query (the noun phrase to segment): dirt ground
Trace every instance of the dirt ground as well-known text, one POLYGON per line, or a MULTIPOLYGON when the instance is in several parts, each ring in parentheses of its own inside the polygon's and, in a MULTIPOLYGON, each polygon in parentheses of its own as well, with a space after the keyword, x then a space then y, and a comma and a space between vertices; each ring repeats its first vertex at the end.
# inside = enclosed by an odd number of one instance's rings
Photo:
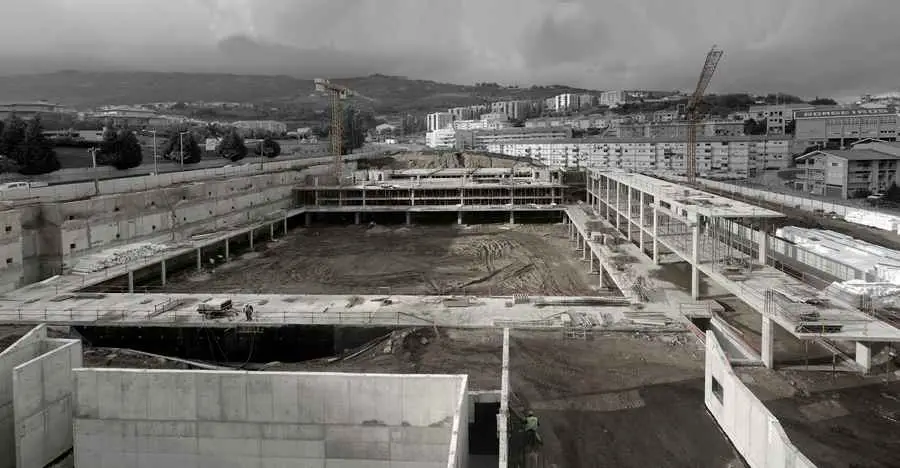
POLYGON ((817 466, 822 468, 841 467, 887 468, 900 466, 900 402, 900 373, 890 373, 867 377, 853 373, 809 372, 786 370, 774 372, 764 369, 739 368, 740 377, 766 405, 780 421, 792 442, 817 466))
POLYGON ((504 295, 521 294, 544 295, 593 295, 599 290, 599 282, 575 256, 562 225, 529 225, 417 226, 360 226, 297 229, 286 238, 269 245, 264 252, 253 252, 218 268, 212 273, 199 274, 187 270, 174 277, 165 290, 171 292, 228 292, 239 291, 259 293, 304 294, 437 294, 504 295))
POLYGON ((588 341, 563 340, 556 334, 515 331, 512 336, 510 366, 511 406, 519 412, 529 406, 539 418, 544 442, 541 454, 545 466, 574 467, 707 467, 744 466, 739 457, 704 407, 704 350, 690 335, 601 334, 588 341))

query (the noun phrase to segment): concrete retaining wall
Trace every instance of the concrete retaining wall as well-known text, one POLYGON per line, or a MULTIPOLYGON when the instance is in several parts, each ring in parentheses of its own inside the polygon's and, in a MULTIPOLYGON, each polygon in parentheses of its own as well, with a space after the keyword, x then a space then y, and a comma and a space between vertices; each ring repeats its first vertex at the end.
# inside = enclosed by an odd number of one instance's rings
POLYGON ((72 395, 73 385, 72 368, 82 366, 82 348, 79 340, 47 339, 45 326, 41 324, 0 354, 0 468, 15 467, 23 468, 42 467, 72 448, 72 395))
POLYGON ((705 382, 705 404, 709 411, 737 449, 752 468, 816 468, 793 444, 778 421, 765 406, 741 381, 732 368, 721 346, 712 331, 707 331, 706 339, 705 382))
POLYGON ((443 468, 465 466, 451 456, 451 438, 456 455, 467 453, 466 425, 466 376, 305 373, 255 373, 231 371, 159 371, 104 369, 79 369, 75 371, 77 394, 75 430, 75 466, 125 468, 143 466, 325 467, 401 467, 443 468))

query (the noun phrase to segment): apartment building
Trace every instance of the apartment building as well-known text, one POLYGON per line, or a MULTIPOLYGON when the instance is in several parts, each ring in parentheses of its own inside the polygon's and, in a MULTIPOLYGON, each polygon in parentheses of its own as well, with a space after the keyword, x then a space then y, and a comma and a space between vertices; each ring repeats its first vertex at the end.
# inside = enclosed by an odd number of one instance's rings
POLYGON ((491 108, 491 113, 504 115, 509 119, 522 120, 533 114, 532 103, 531 101, 523 100, 518 100, 514 101, 503 101, 492 103, 491 108))
POLYGON ((454 113, 446 112, 439 112, 437 113, 432 113, 427 115, 427 131, 430 132, 450 128, 455 119, 454 113))
MULTIPOLYGON (((488 143, 488 151, 506 155, 533 159, 550 167, 564 168, 571 167, 614 168, 641 171, 665 171, 675 173, 684 173, 686 169, 685 158, 686 142, 679 140, 640 138, 591 140, 593 139, 541 140, 488 143)), ((696 145, 698 173, 704 177, 752 177, 766 169, 779 169, 788 166, 790 141, 786 139, 767 139, 763 137, 742 136, 738 137, 701 137, 696 145)))
POLYGON ((448 113, 452 115, 453 120, 475 120, 480 119, 483 114, 489 112, 489 107, 485 105, 470 105, 472 106, 457 107, 448 109, 448 113))
POLYGON ((796 122, 795 139, 802 144, 827 148, 841 149, 856 141, 870 138, 896 142, 898 130, 898 113, 890 108, 859 108, 847 109, 833 108, 798 111, 793 112, 796 122))
POLYGON ((460 149, 473 149, 486 150, 490 144, 537 140, 548 141, 572 138, 572 129, 567 127, 545 128, 525 128, 516 127, 512 128, 483 130, 462 130, 456 132, 456 147, 460 149))
MULTIPOLYGON (((671 121, 669 122, 657 122, 620 124, 614 128, 614 137, 623 138, 687 139, 690 124, 685 121, 671 121)), ((744 123, 739 121, 723 120, 706 120, 698 124, 698 135, 707 137, 722 136, 744 136, 744 123)))
POLYGON ((883 191, 898 182, 897 173, 900 150, 900 146, 895 143, 886 143, 877 145, 861 145, 849 150, 830 150, 814 151, 797 158, 797 168, 802 170, 798 171, 794 184, 796 189, 818 195, 840 197, 844 199, 865 196, 875 192, 883 191), (869 148, 881 146, 880 150, 869 148))
MULTIPOLYGON (((496 120, 484 118, 487 114, 480 120, 466 120, 456 121, 452 123, 452 128, 455 130, 497 130, 511 127, 511 124, 505 120, 496 120)), ((504 114, 499 114, 505 116, 504 114)))
POLYGON ((794 121, 794 115, 795 111, 810 111, 815 110, 815 106, 811 106, 806 104, 783 104, 779 105, 772 105, 752 106, 749 108, 748 117, 757 121, 766 121, 768 135, 785 135, 788 123, 794 121))

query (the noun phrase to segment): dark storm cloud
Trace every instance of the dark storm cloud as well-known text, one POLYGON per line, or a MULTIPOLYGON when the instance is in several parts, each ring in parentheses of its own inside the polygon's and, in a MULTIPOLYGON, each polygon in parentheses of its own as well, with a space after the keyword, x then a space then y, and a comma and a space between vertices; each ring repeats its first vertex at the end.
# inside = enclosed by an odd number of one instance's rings
POLYGON ((900 19, 900 4, 895 0, 568 0, 184 0, 176 9, 156 0, 31 0, 4 5, 4 27, 0 29, 0 73, 60 68, 191 70, 338 76, 383 73, 468 83, 488 80, 522 84, 560 82, 594 88, 647 87, 668 89, 693 87, 707 49, 716 42, 727 52, 710 89, 724 91, 781 91, 807 95, 847 94, 896 88, 900 61, 900 37, 894 30, 900 19), (55 32, 35 35, 36 30, 55 32))

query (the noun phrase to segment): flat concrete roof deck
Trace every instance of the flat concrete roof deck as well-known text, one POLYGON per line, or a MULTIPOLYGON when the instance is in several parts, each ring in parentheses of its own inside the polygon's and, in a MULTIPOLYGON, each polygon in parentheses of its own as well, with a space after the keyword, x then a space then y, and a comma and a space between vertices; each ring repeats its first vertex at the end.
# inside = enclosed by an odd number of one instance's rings
POLYGON ((295 186, 299 189, 312 190, 379 190, 402 189, 416 189, 420 190, 464 188, 468 189, 479 188, 491 189, 528 188, 560 188, 568 186, 560 183, 519 178, 503 181, 499 183, 494 182, 490 183, 480 182, 476 180, 451 178, 445 179, 437 178, 435 179, 392 179, 384 181, 372 181, 363 183, 357 182, 341 186, 335 185, 301 186, 295 186))
MULTIPOLYGON (((261 327, 291 325, 405 326, 493 327, 514 321, 519 327, 560 328, 566 323, 564 314, 579 313, 590 315, 599 323, 603 323, 602 313, 615 320, 621 320, 630 308, 626 306, 573 305, 567 302, 577 298, 569 297, 532 297, 530 304, 513 304, 513 297, 482 297, 395 295, 368 296, 348 295, 306 295, 219 293, 213 294, 125 294, 90 293, 86 294, 66 294, 27 304, 16 302, 0 302, 0 323, 41 323, 110 326, 232 327, 237 326, 261 327), (205 300, 233 300, 235 314, 226 318, 208 319, 197 311, 197 305, 205 300), (248 322, 240 309, 246 303, 254 307, 253 320, 248 322)), ((601 297, 585 297, 586 300, 595 300, 601 297)), ((660 306, 659 313, 664 313, 666 307, 660 306)))
POLYGON ((674 202, 687 209, 708 217, 737 218, 772 218, 785 217, 782 213, 747 203, 696 189, 685 185, 677 184, 641 174, 616 171, 610 171, 591 169, 591 175, 602 175, 625 185, 637 188, 653 196, 659 201, 674 202))

